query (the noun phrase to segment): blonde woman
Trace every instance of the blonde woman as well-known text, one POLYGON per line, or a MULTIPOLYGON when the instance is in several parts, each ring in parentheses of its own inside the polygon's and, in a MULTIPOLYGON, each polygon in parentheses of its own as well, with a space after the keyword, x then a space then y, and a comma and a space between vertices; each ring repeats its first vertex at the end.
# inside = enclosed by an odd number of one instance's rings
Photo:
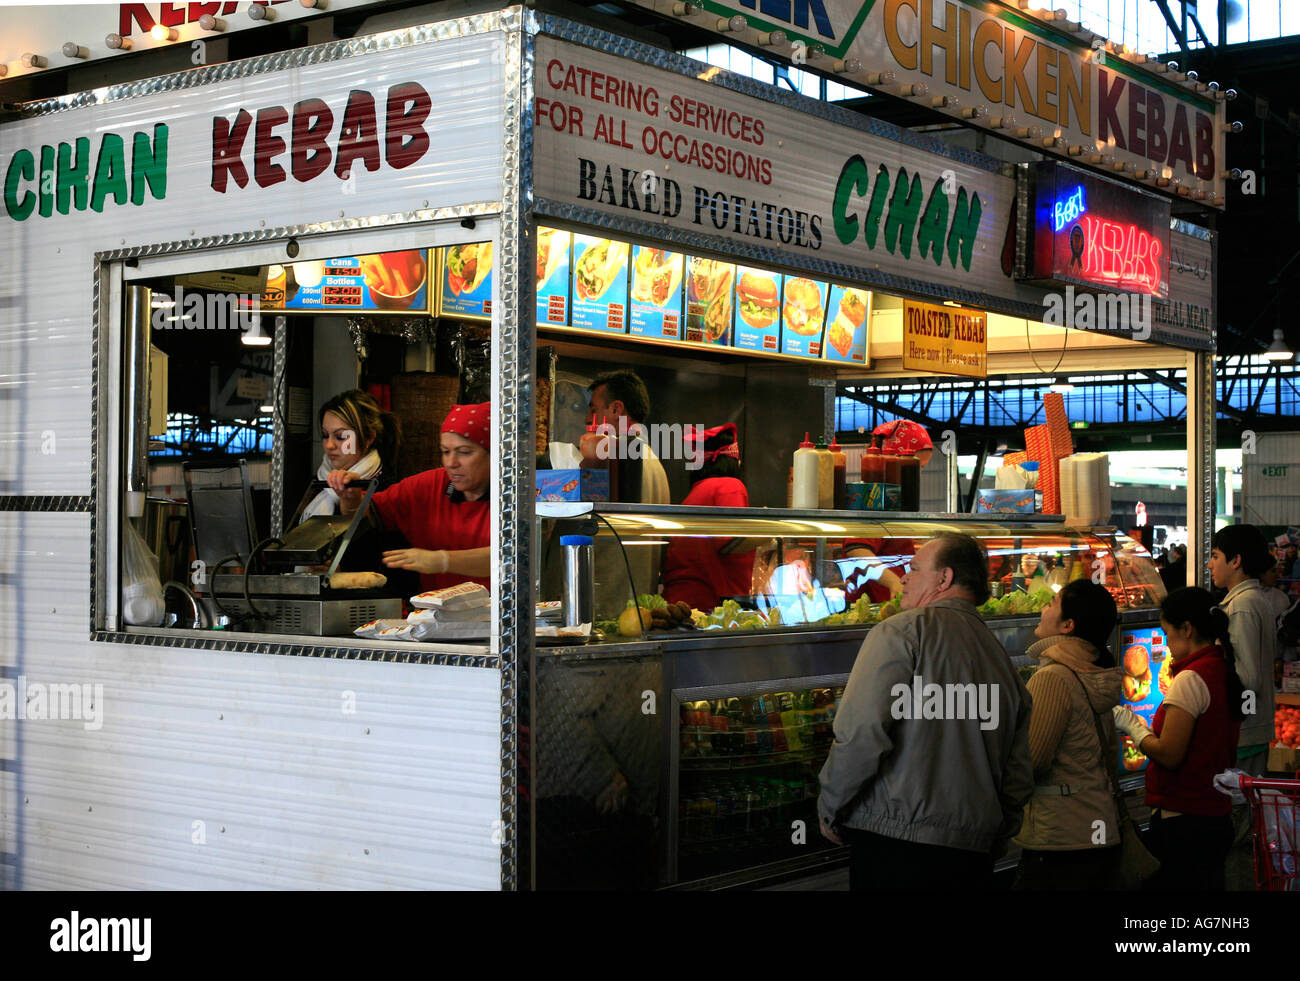
MULTIPOLYGON (((395 475, 395 460, 401 439, 400 424, 393 414, 382 410, 373 397, 363 391, 355 389, 335 395, 321 406, 318 416, 322 442, 323 456, 316 477, 325 482, 332 471, 349 471, 365 481, 379 475, 381 488, 392 482, 395 475)), ((327 486, 304 509, 302 521, 314 515, 326 515, 339 513, 339 499, 336 491, 327 486)))

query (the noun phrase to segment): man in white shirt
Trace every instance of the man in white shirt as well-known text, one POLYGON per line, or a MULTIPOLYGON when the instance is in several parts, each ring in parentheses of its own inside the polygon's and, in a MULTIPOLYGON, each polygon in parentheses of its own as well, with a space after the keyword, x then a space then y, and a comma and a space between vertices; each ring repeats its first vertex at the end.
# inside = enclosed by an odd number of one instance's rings
MULTIPOLYGON (((618 448, 616 500, 621 503, 671 504, 670 491, 664 467, 652 450, 641 428, 650 412, 649 395, 643 382, 633 371, 624 369, 602 374, 593 379, 590 389, 588 421, 609 426, 627 437, 611 441, 618 448)), ((633 595, 659 593, 662 550, 659 546, 634 545, 626 547, 626 565, 617 547, 598 547, 595 554, 596 614, 603 617, 616 616, 633 595), (633 581, 632 588, 626 587, 629 566, 633 581)))
POLYGON ((624 369, 602 374, 593 380, 590 390, 588 421, 599 425, 608 424, 620 433, 628 433, 627 441, 638 444, 629 453, 619 455, 618 466, 619 486, 617 500, 624 503, 670 504, 670 492, 664 467, 644 437, 644 421, 650 413, 650 401, 645 385, 633 371, 624 369))

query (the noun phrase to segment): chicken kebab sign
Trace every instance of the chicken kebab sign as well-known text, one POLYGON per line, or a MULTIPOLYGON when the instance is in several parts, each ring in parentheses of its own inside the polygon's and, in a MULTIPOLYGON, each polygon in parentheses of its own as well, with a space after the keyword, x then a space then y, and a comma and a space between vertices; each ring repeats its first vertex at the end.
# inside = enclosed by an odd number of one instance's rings
POLYGON ((538 38, 533 112, 535 187, 539 212, 565 214, 576 206, 647 227, 693 234, 721 251, 771 251, 798 268, 835 265, 857 268, 864 279, 887 276, 920 284, 945 283, 957 288, 986 287, 1015 292, 1000 264, 1014 190, 1013 179, 927 148, 908 133, 892 139, 851 126, 848 113, 841 124, 739 92, 716 80, 717 68, 689 76, 544 36, 538 38))
POLYGON ((1224 194, 1225 95, 1216 85, 1114 44, 1069 20, 1074 6, 1037 0, 1033 4, 970 0, 821 0, 633 0, 664 17, 722 34, 729 42, 755 45, 789 62, 889 96, 903 98, 944 113, 963 125, 991 129, 1036 151, 1221 207, 1224 194))

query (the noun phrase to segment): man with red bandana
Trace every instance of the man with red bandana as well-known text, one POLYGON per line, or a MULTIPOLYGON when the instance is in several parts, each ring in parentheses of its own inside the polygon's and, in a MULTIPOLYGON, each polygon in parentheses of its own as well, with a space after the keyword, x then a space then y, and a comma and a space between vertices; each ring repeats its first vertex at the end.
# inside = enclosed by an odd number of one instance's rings
MULTIPOLYGON (((399 532, 413 547, 384 551, 383 560, 385 567, 418 572, 423 590, 443 588, 468 581, 490 587, 490 507, 488 498, 490 403, 454 406, 442 425, 440 440, 443 466, 402 480, 372 497, 372 505, 387 530, 399 532)), ((339 494, 341 514, 352 514, 360 505, 362 491, 345 487, 357 474, 337 469, 328 476, 329 485, 339 494)))

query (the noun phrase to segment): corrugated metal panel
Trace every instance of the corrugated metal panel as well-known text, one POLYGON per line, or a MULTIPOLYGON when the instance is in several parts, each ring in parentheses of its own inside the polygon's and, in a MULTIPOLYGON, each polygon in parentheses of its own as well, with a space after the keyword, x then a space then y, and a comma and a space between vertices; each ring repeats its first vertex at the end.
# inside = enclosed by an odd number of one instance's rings
POLYGON ((1243 453, 1242 520, 1250 524, 1290 526, 1300 524, 1300 433, 1263 433, 1256 436, 1255 453, 1243 453))
POLYGON ((498 888, 501 851, 493 836, 500 814, 500 674, 493 670, 277 656, 240 655, 87 641, 89 518, 83 514, 0 514, 0 646, 4 683, 102 685, 102 703, 81 719, 0 721, 0 843, 18 864, 7 885, 25 888, 498 888))

